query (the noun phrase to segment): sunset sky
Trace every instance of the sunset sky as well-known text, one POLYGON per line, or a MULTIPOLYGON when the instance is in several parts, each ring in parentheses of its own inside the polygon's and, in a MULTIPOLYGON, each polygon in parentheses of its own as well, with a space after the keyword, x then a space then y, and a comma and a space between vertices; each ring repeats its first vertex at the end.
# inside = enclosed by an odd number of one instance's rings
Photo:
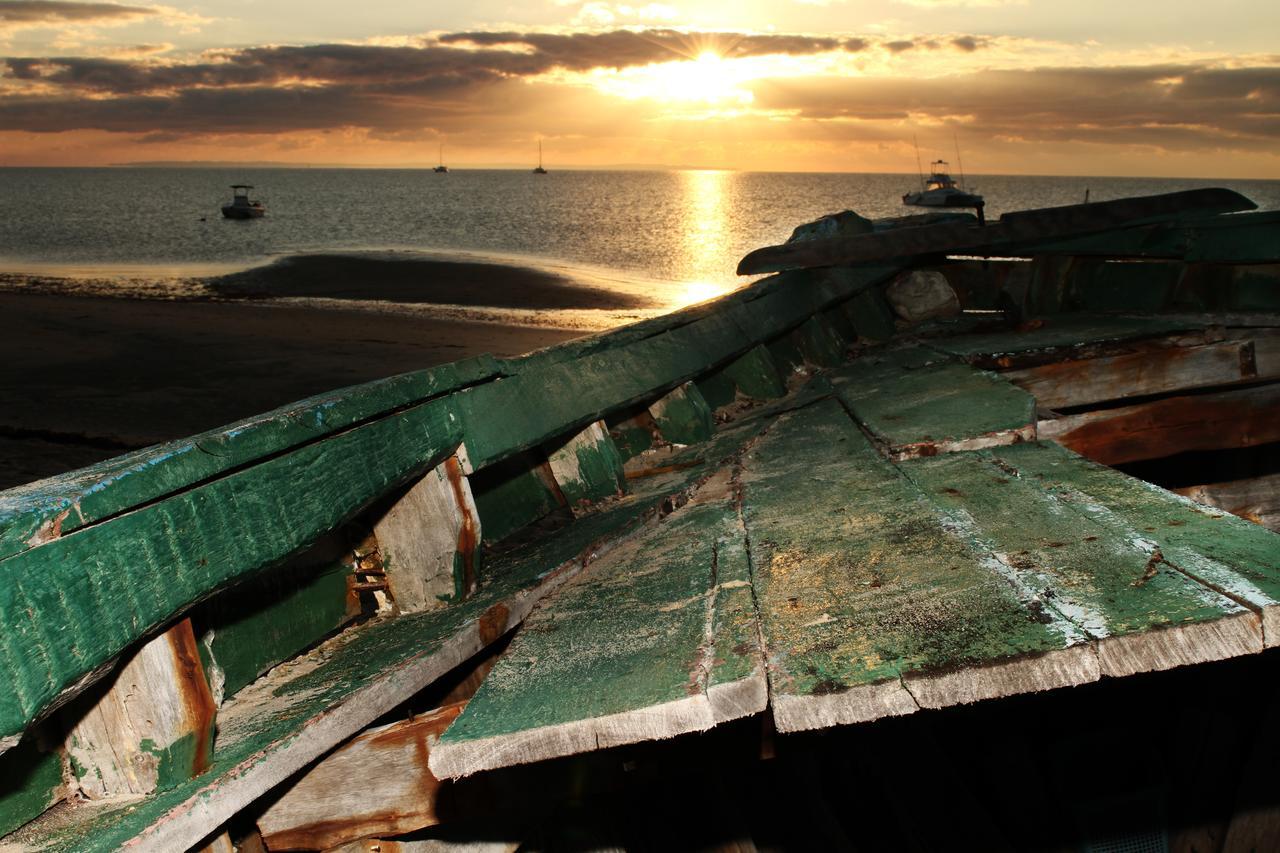
POLYGON ((98 165, 145 161, 263 161, 363 166, 434 165, 441 143, 450 166, 531 165, 542 139, 549 167, 670 166, 768 170, 914 172, 916 136, 924 161, 951 154, 957 138, 970 173, 1280 177, 1280 14, 1274 0, 711 0, 526 0, 431 0, 228 0, 166 3, 0 0, 0 165, 98 165))

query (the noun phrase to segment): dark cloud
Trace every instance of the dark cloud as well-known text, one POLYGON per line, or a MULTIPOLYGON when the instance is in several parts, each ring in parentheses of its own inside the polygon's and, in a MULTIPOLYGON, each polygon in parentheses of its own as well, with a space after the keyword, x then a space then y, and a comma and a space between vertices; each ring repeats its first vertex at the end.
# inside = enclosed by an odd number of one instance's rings
POLYGON ((1175 150, 1210 147, 1260 150, 1273 147, 1280 118, 1280 67, 1213 69, 1183 64, 1112 68, 1054 68, 1013 71, 989 71, 931 79, 818 78, 757 87, 755 104, 759 108, 790 111, 798 117, 817 120, 843 119, 861 121, 902 112, 963 121, 965 128, 991 136, 1028 141, 1087 142, 1101 144, 1139 144, 1175 150))
POLYGON ((100 21, 125 20, 157 15, 159 10, 147 7, 91 2, 68 2, 61 0, 0 0, 0 28, 11 24, 34 25, 46 24, 85 23, 100 21))

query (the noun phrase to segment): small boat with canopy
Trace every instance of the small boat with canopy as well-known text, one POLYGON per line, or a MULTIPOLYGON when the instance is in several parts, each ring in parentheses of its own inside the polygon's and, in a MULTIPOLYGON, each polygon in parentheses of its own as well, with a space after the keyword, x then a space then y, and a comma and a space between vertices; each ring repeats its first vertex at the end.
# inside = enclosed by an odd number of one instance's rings
POLYGON ((264 204, 257 200, 251 200, 248 196, 249 190, 253 189, 253 185, 231 185, 233 192, 233 198, 231 202, 223 205, 221 209, 223 216, 230 219, 246 219, 259 218, 265 215, 266 209, 264 204))

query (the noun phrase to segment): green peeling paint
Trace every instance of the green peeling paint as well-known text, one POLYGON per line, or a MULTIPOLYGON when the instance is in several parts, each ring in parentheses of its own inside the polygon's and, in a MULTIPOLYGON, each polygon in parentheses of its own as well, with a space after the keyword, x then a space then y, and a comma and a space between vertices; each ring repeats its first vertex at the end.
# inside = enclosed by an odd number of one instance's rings
POLYGON ((480 521, 481 530, 485 542, 496 542, 553 511, 561 504, 558 497, 539 470, 545 463, 540 455, 526 453, 476 473, 469 478, 480 521))
POLYGON ((205 741, 202 745, 194 732, 189 732, 165 747, 158 746, 149 738, 142 740, 139 745, 140 752, 149 753, 157 759, 157 775, 156 792, 162 792, 177 787, 193 778, 192 770, 199 756, 212 756, 214 737, 214 726, 211 725, 205 735, 205 741))
POLYGON ((0 756, 0 836, 5 835, 36 817, 65 796, 63 780, 63 762, 59 753, 42 752, 31 737, 0 756))
POLYGON ((675 444, 695 444, 709 439, 714 432, 715 424, 712 410, 695 384, 688 383, 665 396, 650 409, 655 423, 664 439, 675 444))

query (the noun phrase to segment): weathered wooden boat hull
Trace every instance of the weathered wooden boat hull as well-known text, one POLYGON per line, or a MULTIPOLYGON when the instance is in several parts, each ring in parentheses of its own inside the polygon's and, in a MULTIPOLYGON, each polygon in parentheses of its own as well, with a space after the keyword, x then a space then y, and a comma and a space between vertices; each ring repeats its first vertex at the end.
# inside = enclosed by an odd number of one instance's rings
POLYGON ((10 689, 0 697, 0 772, 23 782, 0 798, 0 829, 18 849, 187 849, 248 808, 271 849, 328 846, 405 832, 444 820, 433 803, 440 779, 710 729, 764 713, 784 735, 1256 653, 1280 642, 1280 535, 1099 465, 1113 449, 1146 446, 1159 454, 1275 441, 1265 427, 1280 421, 1280 217, 1270 213, 1216 216, 1245 203, 1214 192, 1114 209, 1121 228, 1086 227, 1074 209, 1005 223, 993 236, 952 224, 783 247, 766 260, 796 266, 721 299, 516 359, 475 358, 320 396, 254 419, 0 494, 0 668, 10 689), (1186 396, 1234 414, 1209 430, 1176 426, 1155 441, 1150 424, 1186 396), (388 793, 383 812, 342 799, 301 806, 352 773, 353 788, 372 791, 390 777, 423 781, 388 793), (952 295, 933 320, 901 302, 936 292, 912 278, 922 258, 952 295), (432 714, 364 731, 403 702, 432 714), (955 247, 983 247, 996 261, 942 260, 955 247), (523 624, 500 658, 473 658, 523 624), (365 761, 405 770, 360 778, 365 761), (458 666, 467 677, 448 689, 437 686, 458 666))

